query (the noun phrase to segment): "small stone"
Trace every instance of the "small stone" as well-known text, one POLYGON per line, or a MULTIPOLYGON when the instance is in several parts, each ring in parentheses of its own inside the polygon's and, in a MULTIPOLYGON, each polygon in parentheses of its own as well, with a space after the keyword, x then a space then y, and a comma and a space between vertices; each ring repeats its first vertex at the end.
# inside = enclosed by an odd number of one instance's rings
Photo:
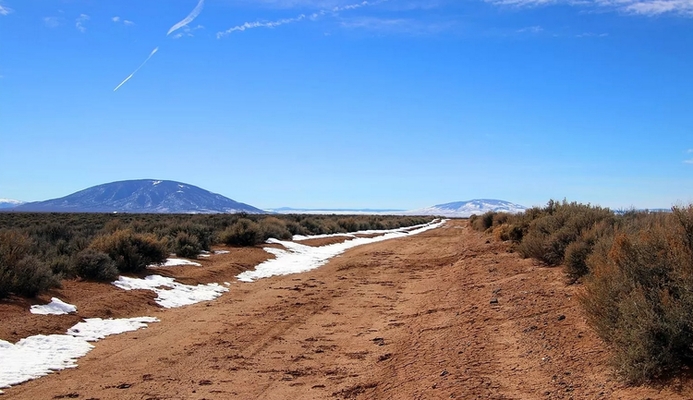
POLYGON ((561 315, 558 317, 558 321, 561 321, 566 319, 566 316, 565 315, 561 315))
POLYGON ((499 302, 497 298, 493 298, 490 300, 490 304, 498 304, 499 302))

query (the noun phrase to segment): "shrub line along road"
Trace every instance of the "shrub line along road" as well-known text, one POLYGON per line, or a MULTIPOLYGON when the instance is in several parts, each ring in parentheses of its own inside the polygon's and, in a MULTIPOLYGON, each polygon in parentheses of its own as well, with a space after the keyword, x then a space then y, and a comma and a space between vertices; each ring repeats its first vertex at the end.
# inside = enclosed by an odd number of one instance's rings
MULTIPOLYGON (((655 389, 626 387, 615 379, 607 365, 607 351, 585 323, 576 299, 579 286, 566 286, 561 268, 543 268, 506 251, 507 246, 468 228, 465 221, 450 221, 443 227, 414 236, 353 248, 319 269, 302 274, 271 278, 248 284, 232 283, 231 291, 215 301, 172 310, 150 310, 149 315, 162 319, 146 329, 113 337, 96 344, 96 349, 78 361, 79 368, 64 371, 5 390, 7 399, 81 398, 86 399, 314 399, 339 398, 390 399, 517 399, 622 398, 682 399, 692 397, 691 385, 674 383, 655 389)), ((202 268, 219 271, 229 259, 221 258, 202 268)))

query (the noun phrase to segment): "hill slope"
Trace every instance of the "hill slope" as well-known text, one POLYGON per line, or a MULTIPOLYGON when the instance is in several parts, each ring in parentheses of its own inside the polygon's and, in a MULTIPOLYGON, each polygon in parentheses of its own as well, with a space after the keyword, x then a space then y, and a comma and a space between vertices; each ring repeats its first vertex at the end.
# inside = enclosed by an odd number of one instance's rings
POLYGON ((91 187, 61 198, 38 202, 27 203, 14 208, 13 211, 34 212, 111 212, 144 213, 263 213, 263 211, 247 204, 237 202, 221 195, 213 193, 195 186, 179 182, 146 179, 121 181, 91 187))
POLYGON ((526 210, 524 206, 502 200, 488 199, 474 199, 474 200, 454 202, 436 205, 429 207, 406 212, 407 215, 434 215, 457 218, 467 218, 474 214, 480 215, 490 211, 516 213, 526 210))

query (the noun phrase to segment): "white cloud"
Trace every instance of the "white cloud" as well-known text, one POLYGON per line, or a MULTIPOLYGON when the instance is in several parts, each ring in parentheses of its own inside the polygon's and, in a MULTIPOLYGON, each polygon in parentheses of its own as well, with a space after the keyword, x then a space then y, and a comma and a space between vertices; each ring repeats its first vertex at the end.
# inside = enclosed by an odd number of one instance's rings
POLYGON ((199 0, 199 1, 195 8, 182 20, 172 26, 167 33, 167 36, 179 29, 185 27, 190 23, 194 21, 194 19, 198 17, 202 10, 204 6, 204 0, 199 0))
POLYGON ((594 8, 622 12, 627 14, 631 14, 649 16, 655 16, 669 13, 689 17, 693 17, 693 0, 483 0, 488 3, 499 6, 506 6, 519 8, 536 7, 556 4, 560 4, 586 8, 594 8))
POLYGON ((175 39, 179 39, 183 37, 194 37, 194 31, 202 29, 204 29, 204 25, 198 25, 193 28, 191 28, 188 26, 183 27, 180 31, 172 36, 175 39))
POLYGON ((687 152, 689 154, 693 154, 693 149, 688 149, 687 152))
POLYGON ((6 16, 13 12, 14 11, 10 8, 5 6, 0 2, 0 15, 5 16, 6 16))
POLYGON ((119 16, 115 16, 110 19, 115 23, 119 23, 121 22, 125 25, 134 25, 134 22, 126 19, 123 19, 119 16))
POLYGON ((515 32, 520 33, 530 33, 537 34, 542 32, 545 30, 540 26, 529 26, 531 27, 526 27, 518 30, 515 32))
POLYGON ((599 37, 607 37, 608 35, 608 33, 600 33, 586 32, 584 33, 583 33, 575 35, 576 38, 599 37))
POLYGON ((44 24, 48 27, 51 28, 55 28, 59 26, 60 25, 60 21, 58 17, 44 17, 43 20, 44 24))
POLYGON ((78 30, 83 33, 86 32, 86 28, 83 24, 91 18, 88 15, 84 14, 80 14, 80 16, 76 19, 76 23, 75 25, 78 30))
POLYGON ((291 1, 283 1, 275 2, 269 1, 272 3, 281 3, 285 6, 307 4, 305 5, 332 4, 336 4, 329 7, 324 8, 308 14, 301 14, 291 18, 286 18, 273 21, 261 21, 247 22, 230 28, 225 31, 221 31, 217 33, 217 38, 221 38, 234 32, 257 28, 274 28, 283 25, 300 22, 307 19, 311 21, 315 21, 322 17, 327 15, 335 17, 342 11, 348 11, 358 9, 364 7, 377 5, 385 2, 389 0, 383 0, 369 1, 365 0, 360 2, 347 4, 339 4, 339 2, 291 1))
POLYGON ((693 159, 688 159, 690 160, 685 160, 684 163, 689 164, 693 164, 693 159))

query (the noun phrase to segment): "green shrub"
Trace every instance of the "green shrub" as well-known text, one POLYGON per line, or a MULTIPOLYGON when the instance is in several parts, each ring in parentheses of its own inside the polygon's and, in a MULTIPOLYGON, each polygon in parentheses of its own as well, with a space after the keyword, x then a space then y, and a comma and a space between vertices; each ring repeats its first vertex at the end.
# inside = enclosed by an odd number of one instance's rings
POLYGON ((14 287, 14 277, 13 268, 5 263, 0 256, 0 299, 7 297, 12 291, 14 287))
POLYGON ((272 238, 284 240, 289 240, 292 238, 292 234, 287 228, 284 222, 274 217, 268 217, 261 220, 259 225, 262 233, 263 241, 272 238))
POLYGON ((76 258, 75 269, 81 278, 99 281, 114 281, 118 276, 118 269, 116 266, 114 261, 105 253, 90 248, 84 250, 77 255, 76 258))
POLYGON ((233 246, 252 246, 263 242, 263 237, 260 225, 246 218, 241 218, 221 233, 220 240, 225 244, 233 246))
POLYGON ((203 250, 202 246, 196 237, 189 234, 185 232, 179 232, 173 241, 173 251, 177 256, 189 258, 195 258, 203 250))
POLYGON ((113 233, 97 237, 91 243, 90 248, 108 254, 110 258, 114 260, 119 271, 124 273, 131 272, 140 272, 146 269, 147 265, 163 263, 166 260, 168 253, 166 245, 153 234, 147 234, 135 233, 129 230, 118 230, 113 233))
MULTIPOLYGON (((569 203, 565 201, 561 203, 551 200, 543 210, 533 210, 531 218, 523 235, 522 240, 517 249, 520 254, 525 257, 533 258, 549 266, 556 266, 563 263, 567 248, 570 244, 579 240, 583 234, 591 229, 601 221, 607 221, 607 225, 614 225, 614 214, 608 209, 575 203, 569 203)), ((576 261, 578 246, 577 244, 571 251, 571 257, 576 261)))
POLYGON ((34 297, 42 292, 55 287, 60 287, 60 282, 47 265, 34 256, 27 256, 18 262, 14 269, 14 287, 12 291, 18 295, 30 297, 34 297))
POLYGON ((76 276, 76 272, 72 261, 70 257, 66 255, 61 255, 51 258, 49 261, 49 266, 51 270, 55 275, 60 276, 64 278, 72 278, 76 276))

